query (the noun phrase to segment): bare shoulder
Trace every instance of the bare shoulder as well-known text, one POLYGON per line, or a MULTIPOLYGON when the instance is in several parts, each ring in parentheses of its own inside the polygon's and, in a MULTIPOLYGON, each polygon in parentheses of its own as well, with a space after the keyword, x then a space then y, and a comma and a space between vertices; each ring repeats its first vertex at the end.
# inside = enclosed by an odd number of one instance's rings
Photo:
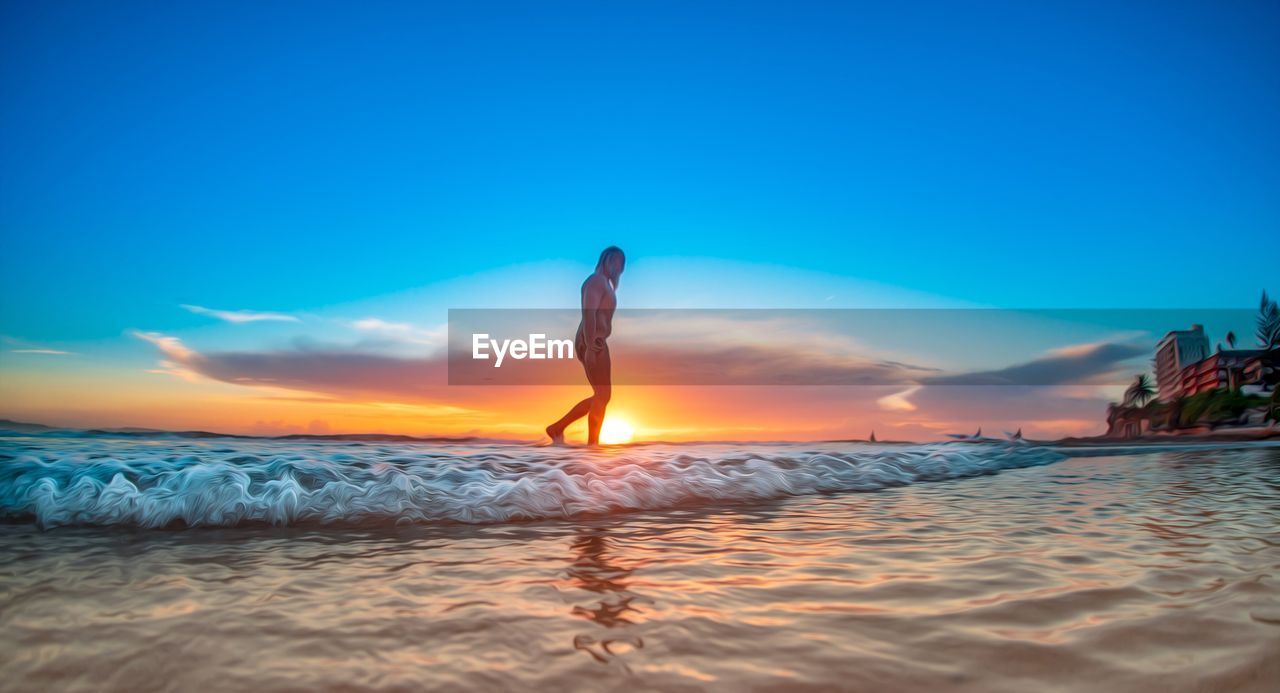
POLYGON ((598 274, 593 273, 585 280, 582 286, 582 292, 585 294, 589 292, 597 292, 605 290, 609 287, 607 280, 598 274))

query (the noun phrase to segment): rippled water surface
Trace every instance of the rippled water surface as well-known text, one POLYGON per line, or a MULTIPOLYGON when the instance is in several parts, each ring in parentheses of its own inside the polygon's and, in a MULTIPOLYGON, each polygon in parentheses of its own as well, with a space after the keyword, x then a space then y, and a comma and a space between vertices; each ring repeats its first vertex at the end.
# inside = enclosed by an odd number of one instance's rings
POLYGON ((1072 452, 999 445, 869 446, 859 444, 641 447, 597 453, 498 446, 451 447, 376 443, 74 438, 0 438, 0 648, 0 687, 13 690, 277 690, 281 689, 594 690, 1275 690, 1280 687, 1280 447, 1072 452))

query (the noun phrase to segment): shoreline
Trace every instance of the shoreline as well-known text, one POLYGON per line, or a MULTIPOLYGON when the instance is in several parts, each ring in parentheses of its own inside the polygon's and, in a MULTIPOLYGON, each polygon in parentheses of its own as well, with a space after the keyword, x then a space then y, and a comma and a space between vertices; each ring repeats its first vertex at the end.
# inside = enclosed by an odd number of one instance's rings
POLYGON ((1036 444, 1044 444, 1062 447, 1087 447, 1127 445, 1154 445, 1259 442, 1274 440, 1280 440, 1280 427, 1244 427, 1206 432, 1151 434, 1128 438, 1104 437, 1068 437, 1054 441, 1036 442, 1036 444))
MULTIPOLYGON (((944 442, 967 443, 1014 443, 1042 447, 1084 448, 1126 446, 1167 446, 1280 441, 1280 426, 1255 426, 1219 430, 1210 432, 1164 433, 1127 438, 1101 436, 1060 438, 1051 440, 988 438, 930 441, 884 440, 872 442, 866 439, 782 440, 763 441, 721 440, 674 441, 658 440, 643 440, 605 448, 623 448, 654 445, 727 445, 760 444, 849 443, 885 445, 923 445, 944 442)), ((206 439, 219 438, 273 441, 307 440, 324 441, 455 444, 479 443, 483 444, 532 445, 529 440, 472 436, 416 436, 400 434, 366 433, 319 434, 290 434, 275 436, 260 436, 199 430, 187 431, 170 431, 155 429, 85 429, 61 428, 39 424, 2 420, 0 424, 0 436, 44 435, 59 434, 97 436, 117 436, 125 438, 170 437, 189 439, 206 439)))

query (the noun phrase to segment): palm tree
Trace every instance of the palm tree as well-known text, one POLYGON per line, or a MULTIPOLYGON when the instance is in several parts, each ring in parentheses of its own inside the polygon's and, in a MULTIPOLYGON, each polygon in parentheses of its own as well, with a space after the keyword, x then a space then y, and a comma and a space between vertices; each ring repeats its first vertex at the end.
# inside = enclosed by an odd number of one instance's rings
POLYGON ((1144 405, 1156 396, 1156 392, 1149 378, 1146 374, 1138 374, 1133 382, 1125 392, 1124 403, 1127 407, 1136 404, 1140 407, 1144 405))
POLYGON ((1275 300, 1270 300, 1265 290, 1262 293, 1258 317, 1256 334, 1259 348, 1266 350, 1280 349, 1280 308, 1275 300))

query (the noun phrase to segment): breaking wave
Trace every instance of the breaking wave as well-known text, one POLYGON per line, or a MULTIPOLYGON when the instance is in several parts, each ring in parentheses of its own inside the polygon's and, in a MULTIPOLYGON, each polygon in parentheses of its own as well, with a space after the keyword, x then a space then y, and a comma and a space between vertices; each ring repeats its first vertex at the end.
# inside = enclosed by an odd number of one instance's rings
POLYGON ((74 440, 49 441, 31 438, 0 442, 0 518, 34 521, 42 526, 221 527, 256 524, 321 525, 451 522, 480 523, 551 519, 629 511, 751 501, 834 492, 871 491, 923 482, 970 477, 1056 462, 1065 456, 1044 448, 993 443, 892 446, 833 444, 826 446, 648 446, 606 452, 490 445, 426 446, 280 442, 248 443, 74 440))

